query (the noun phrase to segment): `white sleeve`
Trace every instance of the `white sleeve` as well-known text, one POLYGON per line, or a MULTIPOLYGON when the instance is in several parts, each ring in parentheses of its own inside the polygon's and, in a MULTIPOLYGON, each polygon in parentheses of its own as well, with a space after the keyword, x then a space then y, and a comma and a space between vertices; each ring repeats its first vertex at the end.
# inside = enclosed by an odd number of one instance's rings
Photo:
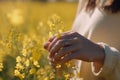
POLYGON ((95 67, 92 62, 92 71, 95 76, 104 78, 106 80, 120 80, 120 52, 114 48, 113 47, 109 47, 109 46, 103 43, 100 43, 100 46, 101 44, 104 48, 105 52, 105 59, 104 64, 100 71, 97 73, 95 73, 94 69, 95 71, 95 67))
POLYGON ((76 16, 78 16, 78 15, 80 12, 85 6, 88 0, 79 0, 77 12, 76 16))

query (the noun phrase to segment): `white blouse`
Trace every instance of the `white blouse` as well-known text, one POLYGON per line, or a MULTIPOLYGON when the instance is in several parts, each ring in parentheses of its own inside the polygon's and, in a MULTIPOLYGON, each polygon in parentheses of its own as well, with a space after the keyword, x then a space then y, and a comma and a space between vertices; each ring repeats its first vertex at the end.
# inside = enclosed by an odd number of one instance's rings
POLYGON ((86 10, 82 10, 76 18, 73 26, 73 31, 77 31, 79 33, 83 35, 86 35, 88 32, 88 37, 92 39, 91 40, 95 41, 96 42, 103 42, 109 44, 109 45, 114 47, 120 50, 120 13, 114 14, 108 14, 102 11, 97 8, 96 7, 92 14, 90 14, 86 12, 84 11, 86 10))
MULTIPOLYGON (((120 13, 113 14, 107 13, 104 12, 104 11, 97 8, 95 8, 93 12, 87 13, 84 8, 82 9, 80 8, 79 14, 77 16, 74 23, 73 28, 72 30, 79 33, 84 36, 88 35, 87 36, 87 38, 92 40, 92 41, 97 43, 102 42, 106 44, 100 44, 101 45, 105 48, 105 52, 106 52, 104 65, 102 69, 101 69, 99 73, 95 73, 94 70, 94 66, 92 66, 92 70, 90 64, 91 63, 83 62, 82 61, 82 66, 80 61, 77 63, 81 73, 83 76, 84 80, 98 80, 98 75, 100 77, 102 77, 102 79, 99 78, 99 80, 116 80, 120 80, 119 73, 120 75, 120 52, 117 50, 120 50, 120 13), (114 48, 109 47, 111 46, 114 47, 114 48), (110 73, 111 73, 113 74, 110 75, 110 73), (115 47, 117 49, 114 49, 115 47), (107 44, 108 44, 109 45, 105 45, 107 44), (108 75, 109 72, 109 76, 108 75), (95 78, 96 76, 97 78, 95 78)), ((102 0, 101 5, 103 4, 105 0, 102 0)), ((87 0, 83 0, 83 1, 85 5, 85 3, 84 1, 89 1, 87 0)), ((81 3, 80 1, 79 5, 81 3)), ((76 78, 75 80, 77 80, 76 78)))

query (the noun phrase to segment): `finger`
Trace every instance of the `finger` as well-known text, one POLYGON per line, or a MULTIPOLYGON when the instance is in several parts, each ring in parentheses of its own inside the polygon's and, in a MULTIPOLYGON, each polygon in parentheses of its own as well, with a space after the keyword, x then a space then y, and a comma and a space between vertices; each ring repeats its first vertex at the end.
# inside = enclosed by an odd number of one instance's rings
MULTIPOLYGON (((62 39, 60 40, 65 39, 73 39, 74 38, 79 39, 77 38, 78 34, 79 33, 73 32, 67 32, 69 33, 65 33, 65 34, 60 37, 62 38, 57 39, 59 38, 55 38, 51 43, 48 48, 48 49, 50 52, 52 48, 59 39, 62 39)), ((62 46, 64 45, 59 45, 62 46)), ((53 54, 54 54, 54 53, 53 52, 53 54)))
POLYGON ((49 44, 48 49, 48 51, 50 51, 52 47, 58 40, 58 38, 56 36, 53 41, 49 44))
POLYGON ((74 50, 75 48, 79 48, 77 47, 79 45, 74 43, 76 43, 78 42, 78 39, 77 38, 74 38, 74 39, 67 39, 65 40, 63 39, 63 40, 60 40, 58 42, 56 42, 56 44, 52 47, 52 49, 50 50, 50 55, 52 58, 55 55, 55 53, 57 53, 59 50, 63 50, 62 52, 60 52, 60 55, 61 53, 64 53, 63 56, 64 54, 69 52, 69 48, 71 51, 74 50), (64 50, 64 47, 68 47, 67 50, 66 49, 64 50), (73 44, 75 44, 74 46, 73 44), (73 45, 73 47, 71 45, 73 45), (70 47, 68 47, 69 45, 70 47), (72 47, 72 49, 71 48, 72 47), (73 48, 73 47, 75 47, 73 48))
POLYGON ((49 52, 52 47, 57 41, 58 40, 61 38, 62 38, 66 35, 70 34, 70 32, 64 32, 60 38, 55 37, 51 42, 49 46, 48 47, 49 52))
POLYGON ((48 47, 50 43, 51 42, 47 42, 44 44, 44 48, 47 49, 48 49, 48 47))
POLYGON ((79 54, 77 51, 75 52, 65 56, 64 58, 59 61, 59 63, 65 63, 71 61, 69 60, 78 59, 76 58, 80 55, 79 54))
POLYGON ((64 40, 59 40, 57 41, 56 41, 55 45, 52 46, 50 50, 50 57, 53 57, 55 51, 56 51, 65 45, 63 43, 64 40))
POLYGON ((50 37, 48 41, 51 42, 55 39, 56 36, 52 36, 51 39, 50 37))
POLYGON ((54 40, 55 36, 53 36, 50 38, 49 39, 45 44, 44 42, 44 48, 47 49, 48 49, 48 47, 51 41, 52 42, 54 40))
POLYGON ((74 52, 79 49, 78 44, 76 44, 71 46, 65 47, 63 48, 58 51, 59 52, 55 54, 57 55, 54 56, 54 59, 55 61, 60 59, 66 55, 72 53, 70 52, 74 52))
POLYGON ((50 57, 52 57, 56 54, 55 53, 59 52, 57 51, 64 47, 72 44, 73 42, 73 40, 67 40, 61 39, 63 40, 58 40, 55 44, 50 51, 50 57))
POLYGON ((64 33, 61 35, 61 39, 68 39, 66 38, 71 39, 75 37, 78 37, 80 35, 76 32, 67 32, 69 33, 64 33))

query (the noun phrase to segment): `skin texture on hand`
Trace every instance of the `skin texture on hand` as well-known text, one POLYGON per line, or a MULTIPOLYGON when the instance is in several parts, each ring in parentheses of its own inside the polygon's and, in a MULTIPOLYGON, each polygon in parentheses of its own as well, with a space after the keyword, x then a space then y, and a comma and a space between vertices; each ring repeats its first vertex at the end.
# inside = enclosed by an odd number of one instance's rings
POLYGON ((96 68, 96 72, 102 67, 104 63, 105 53, 103 48, 99 45, 89 40, 78 33, 77 32, 73 32, 69 31, 70 32, 66 32, 60 35, 62 36, 59 38, 58 38, 55 36, 54 36, 47 41, 44 46, 44 48, 48 50, 50 52, 49 56, 50 60, 51 60, 55 63, 65 63, 69 61, 74 59, 81 60, 89 62, 94 62, 96 68))

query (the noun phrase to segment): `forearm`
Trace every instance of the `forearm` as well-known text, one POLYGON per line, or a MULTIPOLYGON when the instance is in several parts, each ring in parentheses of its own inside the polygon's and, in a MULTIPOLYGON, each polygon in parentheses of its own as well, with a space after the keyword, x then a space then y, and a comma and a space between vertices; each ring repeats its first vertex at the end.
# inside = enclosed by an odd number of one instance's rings
POLYGON ((96 73, 99 72, 102 67, 103 67, 105 58, 105 52, 103 47, 99 45, 96 46, 99 47, 99 50, 96 54, 98 55, 98 59, 97 60, 96 59, 94 63, 93 61, 93 65, 95 66, 95 71, 96 73))

